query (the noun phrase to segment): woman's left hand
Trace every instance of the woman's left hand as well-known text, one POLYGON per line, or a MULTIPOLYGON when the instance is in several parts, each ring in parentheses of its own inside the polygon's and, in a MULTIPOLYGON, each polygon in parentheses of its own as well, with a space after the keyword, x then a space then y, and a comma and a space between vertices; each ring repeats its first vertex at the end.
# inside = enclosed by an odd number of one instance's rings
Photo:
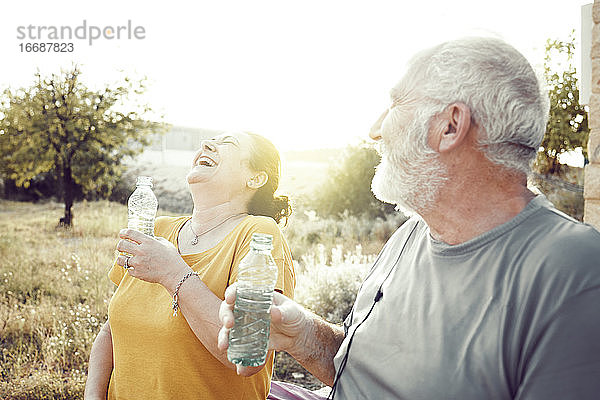
POLYGON ((134 277, 149 282, 158 283, 166 287, 171 293, 174 289, 173 281, 176 284, 181 277, 190 269, 182 258, 173 244, 164 238, 160 237, 151 237, 135 230, 129 229, 122 229, 119 233, 120 240, 117 245, 117 250, 130 254, 132 256, 119 255, 117 259, 117 264, 123 266, 127 257, 127 263, 130 268, 127 272, 134 277))

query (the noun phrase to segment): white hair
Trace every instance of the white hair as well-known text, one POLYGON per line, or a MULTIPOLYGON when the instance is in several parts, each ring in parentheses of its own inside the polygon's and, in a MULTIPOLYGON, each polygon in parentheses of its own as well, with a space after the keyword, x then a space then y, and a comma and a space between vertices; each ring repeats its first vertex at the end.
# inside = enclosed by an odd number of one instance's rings
POLYGON ((535 72, 525 57, 514 48, 501 40, 490 38, 465 38, 444 43, 416 55, 411 62, 406 75, 402 82, 416 92, 425 103, 433 101, 444 108, 455 102, 462 102, 470 108, 473 122, 480 128, 477 142, 481 150, 490 161, 501 166, 528 174, 544 135, 548 118, 549 100, 535 72))

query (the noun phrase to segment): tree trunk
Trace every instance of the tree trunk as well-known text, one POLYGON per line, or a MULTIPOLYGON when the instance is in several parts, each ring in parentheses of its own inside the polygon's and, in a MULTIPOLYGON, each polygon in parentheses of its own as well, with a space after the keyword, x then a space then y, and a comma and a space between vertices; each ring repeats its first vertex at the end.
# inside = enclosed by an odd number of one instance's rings
POLYGON ((561 165, 558 159, 558 156, 551 158, 551 165, 549 170, 549 174, 554 175, 559 175, 560 173, 561 165))
POLYGON ((3 195, 4 199, 11 200, 17 200, 18 198, 18 189, 16 185, 14 180, 6 178, 4 179, 3 180, 3 195))
POLYGON ((72 177, 71 169, 70 164, 65 167, 63 173, 63 192, 64 208, 65 212, 64 217, 60 218, 59 225, 69 228, 72 226, 73 219, 72 208, 74 196, 75 187, 75 183, 72 177))

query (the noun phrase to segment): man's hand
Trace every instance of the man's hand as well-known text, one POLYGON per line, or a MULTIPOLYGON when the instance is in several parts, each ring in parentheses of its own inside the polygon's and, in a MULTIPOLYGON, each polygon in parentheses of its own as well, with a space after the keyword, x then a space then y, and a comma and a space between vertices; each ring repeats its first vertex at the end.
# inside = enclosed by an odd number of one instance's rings
MULTIPOLYGON (((269 350, 282 350, 294 355, 296 352, 301 351, 307 337, 311 335, 312 331, 312 321, 305 309, 301 306, 285 296, 275 291, 273 298, 273 303, 270 310, 271 316, 271 320, 269 346, 269 350)), ((234 324, 233 306, 235 302, 237 285, 233 284, 225 291, 225 298, 220 307, 219 314, 222 325, 218 337, 218 346, 220 350, 226 350, 228 346, 229 332, 234 324)), ((249 372, 248 367, 238 366, 237 367, 237 374, 246 376, 249 372)))

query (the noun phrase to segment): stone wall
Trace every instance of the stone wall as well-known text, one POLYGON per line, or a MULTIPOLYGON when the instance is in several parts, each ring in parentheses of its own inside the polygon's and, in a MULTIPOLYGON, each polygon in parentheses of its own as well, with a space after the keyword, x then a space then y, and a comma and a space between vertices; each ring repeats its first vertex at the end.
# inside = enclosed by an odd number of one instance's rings
POLYGON ((590 135, 588 145, 588 155, 590 163, 585 167, 585 183, 584 196, 585 200, 584 221, 593 225, 600 230, 600 0, 594 0, 592 15, 593 20, 592 41, 591 48, 592 70, 591 92, 588 119, 590 130, 590 135))

